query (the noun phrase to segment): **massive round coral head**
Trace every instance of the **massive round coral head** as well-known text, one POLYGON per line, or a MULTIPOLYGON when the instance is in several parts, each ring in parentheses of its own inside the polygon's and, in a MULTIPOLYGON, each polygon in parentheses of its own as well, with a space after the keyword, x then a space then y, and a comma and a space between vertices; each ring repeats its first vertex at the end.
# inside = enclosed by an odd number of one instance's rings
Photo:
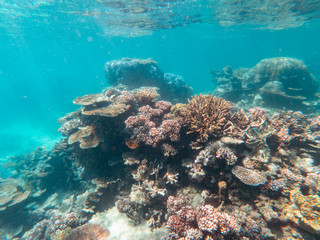
POLYGON ((203 142, 208 140, 210 136, 217 137, 223 135, 225 125, 230 117, 229 114, 230 107, 229 102, 221 98, 217 98, 212 95, 200 95, 202 94, 193 96, 191 100, 188 100, 188 105, 187 103, 181 113, 183 120, 184 124, 189 128, 189 133, 193 133, 197 135, 197 140, 203 142))

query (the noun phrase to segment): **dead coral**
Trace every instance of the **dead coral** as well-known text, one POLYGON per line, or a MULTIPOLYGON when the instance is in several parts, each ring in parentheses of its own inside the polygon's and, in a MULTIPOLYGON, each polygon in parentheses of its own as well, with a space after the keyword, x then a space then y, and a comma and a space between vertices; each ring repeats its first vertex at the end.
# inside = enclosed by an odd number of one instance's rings
POLYGON ((189 131, 188 133, 194 133, 197 137, 197 141, 203 142, 207 141, 211 137, 217 137, 222 136, 225 128, 225 125, 228 121, 229 115, 229 111, 230 107, 228 102, 221 98, 217 98, 211 95, 203 95, 199 95, 195 95, 191 100, 190 99, 181 113, 183 120, 184 124, 188 127, 189 131))

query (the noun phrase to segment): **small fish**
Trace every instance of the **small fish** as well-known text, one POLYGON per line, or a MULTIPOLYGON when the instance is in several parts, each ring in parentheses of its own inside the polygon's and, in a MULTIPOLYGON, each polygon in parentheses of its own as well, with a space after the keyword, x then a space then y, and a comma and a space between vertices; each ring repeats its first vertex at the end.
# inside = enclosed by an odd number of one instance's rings
POLYGON ((120 160, 115 160, 109 159, 108 162, 109 166, 111 166, 111 167, 121 162, 120 160))

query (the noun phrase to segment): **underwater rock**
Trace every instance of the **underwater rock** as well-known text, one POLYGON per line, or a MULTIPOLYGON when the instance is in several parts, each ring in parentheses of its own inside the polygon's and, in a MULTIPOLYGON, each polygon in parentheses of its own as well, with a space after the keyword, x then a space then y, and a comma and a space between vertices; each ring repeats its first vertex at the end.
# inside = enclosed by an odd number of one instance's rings
POLYGON ((279 58, 262 59, 257 65, 250 69, 242 68, 234 70, 230 67, 226 67, 221 71, 212 71, 213 76, 216 83, 215 95, 222 97, 228 100, 253 106, 262 106, 280 109, 286 108, 294 110, 313 111, 317 100, 316 94, 320 83, 315 78, 309 71, 303 61, 297 59, 285 57, 277 57, 279 58))
POLYGON ((156 62, 150 59, 139 59, 123 58, 120 60, 116 60, 110 61, 105 64, 105 75, 108 81, 111 86, 116 86, 122 84, 126 86, 129 90, 141 87, 155 87, 159 88, 159 92, 162 99, 167 100, 174 102, 183 102, 193 94, 192 88, 185 83, 182 77, 174 74, 164 74, 158 66, 156 62))

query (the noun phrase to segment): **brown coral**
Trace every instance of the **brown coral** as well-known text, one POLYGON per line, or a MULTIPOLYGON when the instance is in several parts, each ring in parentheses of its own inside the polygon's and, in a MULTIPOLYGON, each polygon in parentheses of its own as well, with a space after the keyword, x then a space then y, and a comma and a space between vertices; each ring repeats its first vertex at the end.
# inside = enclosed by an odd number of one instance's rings
POLYGON ((83 115, 88 115, 108 117, 116 117, 121 114, 123 113, 131 107, 127 105, 122 103, 113 103, 106 107, 103 107, 91 110, 85 111, 82 112, 83 115))
POLYGON ((106 96, 105 96, 102 94, 90 94, 80 97, 77 98, 73 100, 73 103, 77 105, 88 106, 96 104, 100 102, 106 102, 107 100, 106 96))
POLYGON ((228 120, 228 115, 230 107, 228 102, 221 98, 217 98, 211 95, 203 95, 199 94, 201 95, 196 95, 190 100, 181 113, 183 120, 185 124, 189 129, 188 134, 193 133, 197 135, 197 141, 204 142, 208 140, 210 136, 217 137, 223 135, 224 127, 228 120))
POLYGON ((109 232, 106 230, 99 224, 85 223, 87 224, 85 224, 74 229, 70 234, 66 236, 65 240, 107 240, 109 235, 109 232))
POLYGON ((137 100, 140 105, 145 105, 154 103, 159 96, 159 95, 155 89, 151 88, 143 88, 135 91, 133 93, 134 98, 137 100))
POLYGON ((8 179, 0 179, 0 211, 2 211, 21 202, 25 200, 29 197, 30 193, 30 191, 23 191, 22 182, 16 179, 10 178, 6 178, 8 179))
POLYGON ((298 190, 295 189, 290 191, 290 200, 293 202, 292 205, 287 206, 282 210, 287 219, 293 222, 305 230, 312 233, 320 234, 320 207, 319 209, 320 201, 320 197, 317 195, 311 195, 305 196, 298 190))
POLYGON ((80 148, 84 149, 93 148, 97 147, 99 145, 100 141, 100 139, 96 133, 96 132, 93 126, 88 126, 84 128, 79 128, 79 130, 70 136, 68 142, 70 145, 77 142, 80 142, 80 148))

